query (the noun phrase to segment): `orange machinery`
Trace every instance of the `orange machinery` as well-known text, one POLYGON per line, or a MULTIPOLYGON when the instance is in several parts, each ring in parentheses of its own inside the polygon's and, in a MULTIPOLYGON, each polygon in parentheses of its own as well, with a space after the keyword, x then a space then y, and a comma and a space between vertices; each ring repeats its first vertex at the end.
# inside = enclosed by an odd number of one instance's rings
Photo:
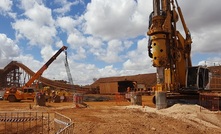
POLYGON ((35 73, 23 87, 13 87, 7 88, 5 93, 4 95, 4 99, 8 100, 10 102, 15 102, 23 100, 34 100, 36 94, 35 92, 35 88, 33 87, 31 87, 33 82, 40 77, 43 73, 49 66, 57 57, 61 52, 67 49, 67 47, 66 46, 62 46, 46 63, 35 73))

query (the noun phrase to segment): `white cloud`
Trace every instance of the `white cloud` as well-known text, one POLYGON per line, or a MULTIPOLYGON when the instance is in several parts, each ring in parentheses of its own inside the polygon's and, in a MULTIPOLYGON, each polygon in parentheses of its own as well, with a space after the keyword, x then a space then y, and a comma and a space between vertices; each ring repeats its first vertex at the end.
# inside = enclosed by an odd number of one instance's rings
POLYGON ((63 15, 71 10, 71 7, 80 3, 84 3, 83 2, 82 0, 76 0, 72 2, 65 0, 55 0, 55 2, 59 4, 61 7, 59 8, 54 9, 54 12, 59 13, 63 15))
POLYGON ((87 41, 88 45, 92 48, 94 48, 98 49, 102 47, 103 43, 101 39, 99 38, 97 38, 90 36, 88 38, 87 36, 87 41))
POLYGON ((13 58, 13 61, 15 61, 19 62, 23 64, 32 70, 32 71, 37 72, 40 68, 40 67, 44 66, 42 65, 44 64, 35 59, 33 55, 29 54, 22 54, 24 53, 20 54, 19 56, 13 58))
POLYGON ((108 66, 103 67, 105 68, 98 69, 100 76, 101 77, 114 76, 120 75, 119 74, 119 73, 117 69, 112 66, 114 65, 110 65, 108 66))
POLYGON ((26 9, 24 13, 24 14, 26 18, 16 20, 14 21, 16 22, 12 23, 12 27, 16 30, 17 35, 16 35, 18 40, 22 38, 24 38, 28 40, 31 45, 40 45, 38 46, 45 45, 50 45, 53 43, 53 39, 56 35, 57 32, 54 25, 54 21, 52 17, 51 10, 47 8, 43 5, 41 3, 41 5, 35 2, 36 3, 32 3, 33 7, 31 9, 30 5, 24 8, 26 9), (27 7, 29 7, 29 8, 27 10, 27 7))
POLYGON ((195 1, 190 0, 186 0, 184 1, 179 1, 180 4, 179 4, 183 12, 186 22, 190 29, 190 31, 193 31, 201 33, 202 32, 206 32, 205 29, 212 29, 217 27, 218 25, 220 28, 221 14, 219 13, 220 11, 220 7, 215 5, 220 4, 220 0, 206 1, 208 0, 193 0, 195 1))
POLYGON ((100 59, 106 62, 107 63, 113 63, 121 61, 122 59, 119 54, 119 53, 123 51, 123 49, 124 49, 121 41, 117 40, 112 40, 108 42, 108 44, 107 49, 103 52, 105 53, 102 53, 100 57, 97 57, 100 59))
POLYGON ((13 5, 12 0, 1 0, 0 3, 0 13, 4 13, 10 11, 12 6, 13 5))
POLYGON ((1 50, 2 51, 0 56, 2 57, 0 58, 5 58, 18 56, 20 52, 19 48, 15 42, 9 38, 4 34, 0 34, 0 38, 1 50))
POLYGON ((14 29, 18 32, 17 33, 18 40, 22 38, 28 39, 31 45, 40 45, 38 46, 45 45, 51 45, 53 42, 53 37, 55 37, 56 33, 56 29, 53 27, 44 26, 39 26, 36 22, 25 19, 20 19, 22 20, 17 20, 16 22, 12 24, 14 29))
POLYGON ((90 36, 88 37, 87 38, 87 43, 88 43, 86 47, 88 49, 88 53, 89 52, 93 55, 94 55, 98 60, 100 56, 101 58, 102 53, 106 53, 105 52, 104 46, 107 45, 99 38, 94 37, 90 36))
MULTIPOLYGON (((143 73, 155 72, 155 68, 152 67, 152 62, 147 53, 147 46, 148 40, 144 37, 147 31, 149 15, 152 11, 152 0, 91 0, 83 14, 76 13, 72 8, 80 8, 75 5, 84 2, 81 0, 74 1, 62 0, 50 1, 49 3, 44 0, 22 0, 18 2, 3 0, 0 2, 0 14, 6 15, 19 13, 11 23, 14 28, 17 40, 8 38, 5 34, 0 34, 0 42, 1 44, 0 53, 1 64, 6 63, 3 59, 20 61, 36 72, 64 43, 68 46, 68 58, 71 71, 75 84, 88 84, 93 82, 93 78, 97 78, 110 76, 129 75, 143 73), (22 47, 28 47, 27 45, 36 45, 40 50, 41 58, 33 54, 27 55, 25 51, 22 47), (15 11, 14 7, 19 6, 19 12, 15 11), (28 42, 28 44, 24 44, 23 41, 28 42), (16 44, 22 44, 21 47, 16 44), (8 52, 11 49, 13 53, 8 52), (43 61, 37 60, 43 58, 43 61), (3 5, 1 2, 5 2, 3 5), (11 5, 15 3, 17 5, 11 5)), ((220 25, 221 17, 219 11, 218 0, 209 1, 207 0, 187 0, 183 1, 178 1, 184 14, 184 17, 192 35, 193 39, 192 52, 194 56, 201 53, 211 54, 204 59, 207 61, 211 61, 218 64, 220 60, 219 55, 221 43, 219 39, 221 34, 221 29, 220 25), (214 57, 212 54, 217 54, 214 57)), ((42 75, 51 79, 63 79, 67 80, 67 76, 64 64, 64 54, 61 54, 42 75)), ((194 60, 202 64, 205 62, 199 62, 199 60, 194 60)), ((182 29, 177 30, 182 31, 182 29)), ((12 37, 13 35, 8 36, 12 37)))
POLYGON ((211 57, 209 57, 204 60, 199 62, 198 65, 202 65, 205 66, 203 65, 210 66, 220 66, 221 64, 221 62, 220 53, 219 56, 211 57))
POLYGON ((16 18, 16 13, 13 13, 12 10, 13 3, 12 0, 1 0, 0 3, 0 15, 12 17, 10 18, 16 18))
POLYGON ((221 26, 220 24, 221 20, 220 7, 215 5, 220 4, 220 1, 218 0, 209 1, 205 0, 193 0, 195 1, 190 0, 186 0, 184 1, 178 1, 179 4, 183 12, 184 18, 189 29, 192 35, 193 42, 192 47, 192 53, 201 53, 199 52, 208 53, 216 53, 221 51, 220 47, 221 41, 218 39, 221 33, 221 26))
POLYGON ((42 56, 42 57, 44 60, 42 61, 46 62, 51 56, 52 58, 52 56, 55 52, 52 48, 51 46, 46 46, 41 48, 41 52, 40 52, 42 56))
POLYGON ((134 74, 143 73, 152 72, 156 69, 153 69, 152 65, 151 58, 148 57, 147 52, 147 44, 148 40, 147 38, 143 38, 143 39, 138 41, 137 45, 137 49, 133 50, 128 53, 128 58, 123 64, 123 69, 126 70, 127 70, 134 74))
POLYGON ((20 50, 18 46, 13 40, 9 38, 4 34, 1 34, 0 32, 0 45, 1 43, 0 51, 0 55, 1 63, 0 67, 2 67, 8 63, 8 61, 9 61, 15 57, 19 56, 20 52, 20 50))
POLYGON ((77 22, 69 16, 64 16, 66 17, 58 17, 57 22, 57 24, 63 31, 69 33, 67 34, 74 32, 75 28, 74 28, 77 24, 77 22))
POLYGON ((87 7, 87 11, 84 16, 86 21, 85 27, 86 31, 85 32, 104 39, 107 40, 123 38, 135 37, 139 35, 143 35, 146 31, 145 27, 147 27, 148 14, 148 8, 144 8, 146 4, 146 6, 148 6, 147 2, 143 0, 139 0, 137 3, 133 0, 114 0, 110 1, 106 0, 102 1, 98 0, 94 0, 89 3, 87 7))
MULTIPOLYGON (((68 15, 68 10, 60 10, 63 16, 60 16, 50 9, 44 5, 44 1, 40 0, 33 1, 31 0, 22 0, 19 5, 22 13, 18 14, 17 18, 12 24, 12 26, 16 32, 17 41, 21 44, 24 39, 29 44, 24 44, 25 48, 28 45, 37 45, 40 50, 41 57, 43 61, 38 60, 39 56, 28 54, 25 51, 18 56, 13 57, 13 59, 21 62, 26 65, 35 72, 43 66, 47 61, 59 48, 53 48, 56 47, 60 47, 64 44, 68 43, 68 55, 70 68, 75 84, 88 84, 93 82, 93 78, 122 75, 130 75, 132 70, 137 68, 130 69, 126 68, 123 69, 115 67, 114 63, 121 64, 126 58, 132 61, 138 50, 134 50, 134 55, 127 53, 128 49, 132 51, 132 45, 136 45, 132 39, 128 40, 125 38, 131 38, 140 35, 144 35, 147 29, 141 26, 147 27, 146 25, 146 21, 141 19, 149 19, 144 17, 146 14, 141 14, 147 10, 145 9, 141 9, 142 3, 144 4, 144 0, 141 0, 137 3, 134 1, 105 1, 92 1, 92 5, 97 2, 99 7, 106 11, 102 15, 107 18, 103 20, 96 16, 101 11, 94 9, 97 13, 91 11, 91 9, 86 11, 87 12, 93 13, 94 17, 96 19, 96 25, 86 25, 99 31, 97 33, 94 31, 90 34, 85 33, 84 31, 86 27, 82 27, 86 24, 92 24, 90 23, 83 23, 87 21, 84 15, 78 16, 68 15), (104 65, 98 65, 99 63, 88 64, 91 63, 88 59, 97 60, 104 65), (62 36, 58 37, 57 36, 62 32, 62 36), (57 30, 62 30, 61 32, 57 32, 57 30), (51 44, 55 42, 55 46, 51 44), (65 17, 62 13, 65 13, 65 17), (55 14, 57 16, 51 16, 55 14), (79 63, 75 62, 79 60, 79 63), (116 27, 113 25, 117 24, 116 27), (56 20, 53 19, 57 17, 56 20)), ((44 77, 51 79, 62 79, 67 80, 67 76, 64 64, 64 54, 58 55, 58 57, 43 74, 44 77)))
POLYGON ((193 33, 192 39, 193 37, 192 49, 192 53, 212 53, 216 54, 220 52, 221 52, 221 40, 219 40, 221 33, 221 26, 213 29, 205 30, 208 32, 197 33, 193 33))
POLYGON ((54 23, 54 21, 52 17, 51 11, 52 10, 48 8, 41 4, 42 5, 35 3, 32 8, 29 9, 24 12, 26 13, 24 13, 26 17, 27 17, 34 22, 40 26, 46 25, 47 26, 52 26, 54 23))
POLYGON ((86 51, 83 47, 79 47, 77 51, 76 50, 76 54, 73 55, 74 59, 77 60, 81 60, 86 58, 86 51))
POLYGON ((72 34, 69 35, 67 41, 67 43, 69 43, 72 49, 77 49, 81 46, 85 45, 86 44, 86 40, 84 36, 72 33, 72 34))
POLYGON ((36 4, 43 4, 42 0, 21 0, 19 5, 19 9, 20 8, 24 10, 28 10, 32 8, 34 8, 32 7, 36 4))

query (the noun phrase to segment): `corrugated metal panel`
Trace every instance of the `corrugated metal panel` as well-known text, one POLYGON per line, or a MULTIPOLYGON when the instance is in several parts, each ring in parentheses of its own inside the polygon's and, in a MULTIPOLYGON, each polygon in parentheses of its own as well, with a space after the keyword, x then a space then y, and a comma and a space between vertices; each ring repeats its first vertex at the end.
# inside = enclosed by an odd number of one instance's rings
POLYGON ((112 94, 118 92, 118 82, 110 82, 108 83, 100 83, 99 87, 100 85, 100 94, 112 94))
POLYGON ((208 89, 212 90, 221 91, 221 76, 214 76, 216 77, 213 76, 210 81, 210 88, 208 89))

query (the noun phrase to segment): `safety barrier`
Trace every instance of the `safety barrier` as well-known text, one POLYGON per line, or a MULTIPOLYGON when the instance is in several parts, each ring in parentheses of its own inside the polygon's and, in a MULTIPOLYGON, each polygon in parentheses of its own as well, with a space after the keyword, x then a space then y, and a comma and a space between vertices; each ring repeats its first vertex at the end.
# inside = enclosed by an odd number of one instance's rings
POLYGON ((4 111, 0 112, 0 133, 9 134, 35 134, 39 133, 46 134, 72 134, 73 132, 74 123, 71 120, 71 119, 65 116, 58 113, 44 112, 21 112, 4 111))
POLYGON ((83 98, 83 94, 77 93, 76 92, 73 96, 73 101, 76 108, 78 108, 81 106, 78 106, 83 104, 84 106, 83 98))
POLYGON ((55 130, 56 134, 73 134, 74 123, 73 123, 71 119, 61 114, 56 112, 55 115, 54 121, 55 123, 55 130))

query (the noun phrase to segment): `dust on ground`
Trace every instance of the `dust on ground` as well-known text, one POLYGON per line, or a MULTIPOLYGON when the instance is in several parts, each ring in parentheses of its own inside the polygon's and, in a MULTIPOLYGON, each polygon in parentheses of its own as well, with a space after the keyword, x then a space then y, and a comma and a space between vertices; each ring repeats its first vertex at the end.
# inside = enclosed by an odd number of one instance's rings
POLYGON ((173 133, 186 134, 205 134, 209 133, 212 134, 216 134, 221 133, 221 112, 217 112, 206 110, 207 109, 200 110, 200 106, 196 105, 185 105, 177 104, 169 108, 160 110, 156 110, 153 105, 149 105, 149 97, 143 97, 143 106, 132 105, 128 102, 104 101, 106 102, 86 102, 88 105, 87 109, 86 107, 76 108, 72 102, 56 103, 47 103, 45 107, 36 106, 34 102, 11 103, 4 101, 0 101, 0 111, 39 111, 58 112, 67 116, 71 118, 74 123, 74 134, 113 134, 117 133, 126 134, 169 134, 173 133))

